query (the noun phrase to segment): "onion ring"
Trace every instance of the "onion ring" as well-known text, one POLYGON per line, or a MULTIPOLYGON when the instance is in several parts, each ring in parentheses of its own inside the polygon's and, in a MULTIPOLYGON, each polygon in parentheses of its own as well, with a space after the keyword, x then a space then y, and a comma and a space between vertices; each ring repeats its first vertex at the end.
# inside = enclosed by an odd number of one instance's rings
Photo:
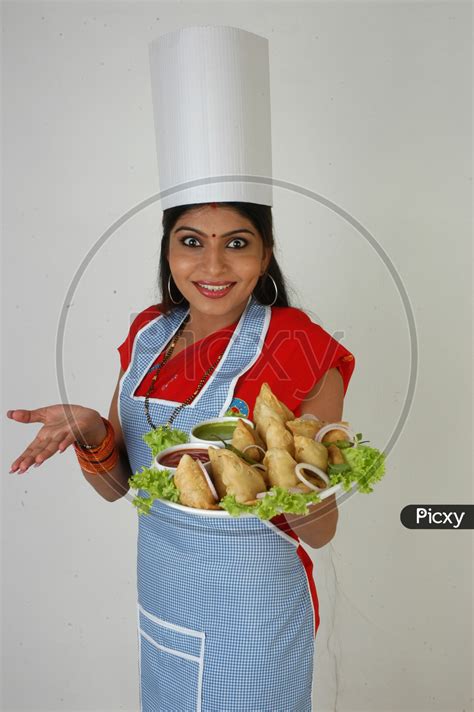
POLYGON ((212 481, 209 474, 206 469, 203 463, 199 460, 197 460, 198 463, 202 470, 205 477, 211 493, 216 501, 220 500, 219 499, 218 494, 212 481))
POLYGON ((352 430, 345 426, 337 423, 329 423, 321 428, 314 437, 315 442, 322 442, 324 435, 333 430, 339 430, 346 433, 349 437, 349 439, 353 444, 354 447, 358 446, 355 439, 355 435, 352 430))
POLYGON ((325 489, 329 483, 329 478, 325 472, 319 468, 315 466, 308 463, 298 463, 295 468, 295 473, 298 478, 302 482, 311 489, 317 492, 319 492, 325 489), (310 470, 319 476, 326 483, 326 487, 319 487, 308 481, 304 476, 301 471, 303 469, 310 470))
POLYGON ((246 450, 250 448, 256 448, 261 451, 265 456, 266 452, 261 446, 254 444, 249 444, 240 452, 245 453, 246 450))
POLYGON ((257 493, 256 496, 257 499, 263 499, 267 494, 270 496, 275 496, 275 492, 272 492, 268 490, 268 491, 257 493))
POLYGON ((321 419, 314 415, 310 413, 304 413, 300 418, 300 420, 312 420, 320 422, 322 420, 321 419))

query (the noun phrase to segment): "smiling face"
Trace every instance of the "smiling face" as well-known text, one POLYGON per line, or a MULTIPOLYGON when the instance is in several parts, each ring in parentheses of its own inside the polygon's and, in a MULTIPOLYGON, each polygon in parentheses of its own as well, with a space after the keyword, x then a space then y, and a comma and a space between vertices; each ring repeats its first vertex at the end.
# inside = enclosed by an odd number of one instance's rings
POLYGON ((180 216, 170 234, 168 260, 173 280, 182 294, 189 302, 191 314, 220 318, 229 321, 236 320, 244 308, 259 278, 267 269, 272 253, 271 248, 265 247, 261 236, 252 223, 231 207, 213 206, 206 205, 189 211, 180 216), (215 290, 219 286, 226 286, 224 290, 215 290))

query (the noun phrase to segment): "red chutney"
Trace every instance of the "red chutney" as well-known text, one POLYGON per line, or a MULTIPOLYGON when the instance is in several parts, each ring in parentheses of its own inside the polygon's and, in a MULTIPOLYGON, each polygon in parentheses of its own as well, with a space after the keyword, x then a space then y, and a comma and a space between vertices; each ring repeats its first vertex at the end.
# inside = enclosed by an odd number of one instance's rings
MULTIPOLYGON (((292 307, 271 307, 271 317, 269 326, 257 360, 237 381, 234 388, 233 398, 244 402, 236 402, 240 409, 248 410, 248 414, 240 410, 243 416, 253 420, 253 407, 263 382, 267 382, 275 396, 284 403, 298 418, 301 414, 301 406, 306 396, 330 368, 337 368, 342 376, 345 395, 355 366, 355 358, 351 352, 300 309, 292 307)), ((239 320, 217 331, 185 348, 163 366, 151 392, 152 397, 170 401, 183 402, 197 387, 204 373, 226 348, 239 320)), ((124 372, 128 369, 136 334, 152 320, 160 317, 160 304, 152 305, 135 316, 131 324, 127 338, 118 348, 121 366, 124 372)), ((136 385, 135 396, 145 396, 154 374, 148 374, 136 385)), ((162 362, 164 355, 162 350, 152 365, 162 362)))
POLYGON ((209 462, 209 457, 207 449, 199 448, 194 448, 184 449, 185 448, 165 454, 163 457, 159 459, 159 464, 165 467, 177 467, 183 455, 186 454, 190 455, 195 460, 199 460, 204 463, 209 462))

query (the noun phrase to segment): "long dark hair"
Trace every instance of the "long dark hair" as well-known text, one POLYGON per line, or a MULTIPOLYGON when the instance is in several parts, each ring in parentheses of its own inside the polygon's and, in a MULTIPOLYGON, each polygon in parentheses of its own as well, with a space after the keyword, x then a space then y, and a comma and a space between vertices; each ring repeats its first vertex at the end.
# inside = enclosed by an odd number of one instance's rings
MULTIPOLYGON (((163 229, 159 267, 158 282, 161 293, 161 303, 160 310, 168 314, 176 305, 171 301, 168 290, 168 280, 171 273, 167 257, 169 247, 170 235, 178 219, 187 211, 207 205, 209 203, 201 203, 176 206, 163 211, 162 225, 163 229)), ((273 219, 271 206, 242 202, 223 202, 212 204, 224 207, 230 207, 249 220, 261 236, 264 246, 274 248, 273 219)), ((279 306, 286 307, 290 306, 285 280, 273 252, 266 272, 274 279, 278 289, 278 296, 273 306, 279 306)), ((275 289, 272 281, 264 274, 258 281, 253 292, 256 299, 262 304, 269 304, 275 299, 275 289)), ((173 300, 180 301, 180 306, 187 308, 189 303, 171 278, 170 284, 173 300)))

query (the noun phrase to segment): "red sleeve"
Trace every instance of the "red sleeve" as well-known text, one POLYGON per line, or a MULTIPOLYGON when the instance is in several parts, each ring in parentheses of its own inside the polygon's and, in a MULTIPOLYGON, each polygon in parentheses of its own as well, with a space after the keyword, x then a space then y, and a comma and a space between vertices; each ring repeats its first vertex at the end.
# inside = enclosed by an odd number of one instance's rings
POLYGON ((129 320, 130 322, 129 332, 125 340, 117 349, 119 353, 121 367, 123 371, 126 371, 130 363, 135 337, 139 330, 146 324, 155 318, 161 313, 160 308, 161 304, 156 305, 151 305, 141 312, 137 314, 130 314, 129 320))
POLYGON ((335 332, 333 336, 319 325, 311 321, 308 315, 301 311, 301 323, 295 328, 295 335, 297 339, 297 347, 294 357, 301 368, 302 375, 301 386, 302 392, 298 395, 307 395, 330 368, 337 368, 341 374, 343 380, 345 396, 355 365, 355 356, 337 339, 341 332, 335 332))

